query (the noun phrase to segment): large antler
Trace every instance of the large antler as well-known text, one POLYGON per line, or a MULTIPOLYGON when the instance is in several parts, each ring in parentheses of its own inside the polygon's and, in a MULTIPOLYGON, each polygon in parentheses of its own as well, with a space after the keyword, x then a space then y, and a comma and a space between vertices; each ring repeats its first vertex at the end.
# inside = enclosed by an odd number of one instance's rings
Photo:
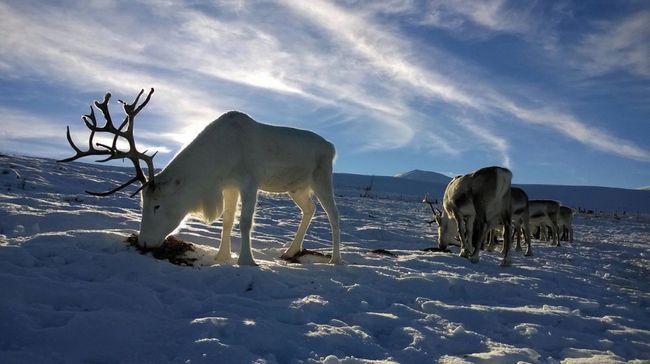
POLYGON ((152 87, 142 104, 137 105, 144 90, 139 93, 131 105, 119 99, 126 115, 119 127, 114 126, 108 107, 108 103, 111 97, 111 93, 106 93, 102 102, 94 101, 95 107, 101 111, 106 121, 105 126, 98 126, 93 107, 90 108, 90 113, 81 117, 90 131, 88 150, 82 150, 72 141, 69 126, 67 128, 67 140, 76 153, 74 156, 58 161, 59 162, 70 162, 86 156, 103 155, 107 157, 96 162, 104 162, 117 159, 127 159, 131 160, 135 168, 136 175, 132 178, 114 189, 104 192, 97 192, 85 191, 94 196, 107 196, 123 189, 136 181, 140 181, 141 187, 130 196, 137 194, 145 185, 153 183, 154 173, 153 159, 156 153, 150 156, 145 153, 148 151, 139 152, 135 144, 134 135, 134 118, 148 103, 154 91, 152 87), (105 132, 113 135, 113 140, 110 146, 105 144, 94 142, 94 137, 96 132, 105 132), (117 144, 119 137, 128 141, 129 148, 126 152, 118 149, 117 144), (148 178, 141 169, 140 160, 144 161, 147 166, 148 178))

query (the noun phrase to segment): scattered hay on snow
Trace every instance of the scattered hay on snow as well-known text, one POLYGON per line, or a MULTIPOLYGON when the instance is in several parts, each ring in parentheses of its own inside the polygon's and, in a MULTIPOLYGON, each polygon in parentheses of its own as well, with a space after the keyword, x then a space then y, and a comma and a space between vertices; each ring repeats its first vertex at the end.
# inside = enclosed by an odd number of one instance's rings
POLYGON ((134 247, 142 254, 146 254, 151 253, 154 258, 162 260, 168 260, 171 264, 186 266, 193 266, 197 258, 191 258, 185 255, 188 252, 194 252, 195 250, 193 244, 184 241, 172 236, 167 237, 161 246, 156 248, 149 248, 138 246, 138 234, 133 233, 125 240, 128 244, 134 247))
POLYGON ((311 250, 304 249, 295 255, 295 256, 287 258, 284 257, 280 258, 290 263, 302 264, 309 263, 327 263, 331 258, 331 254, 324 254, 320 252, 311 250))

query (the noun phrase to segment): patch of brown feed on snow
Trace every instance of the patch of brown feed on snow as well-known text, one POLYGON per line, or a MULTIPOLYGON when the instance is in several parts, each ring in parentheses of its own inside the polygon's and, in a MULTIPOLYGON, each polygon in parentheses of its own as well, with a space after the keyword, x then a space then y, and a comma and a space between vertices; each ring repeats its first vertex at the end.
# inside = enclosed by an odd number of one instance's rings
POLYGON ((186 257, 185 253, 189 251, 194 251, 194 248, 192 244, 172 236, 167 237, 161 246, 156 248, 146 248, 138 245, 138 235, 134 233, 127 237, 125 242, 137 249, 142 254, 146 254, 150 253, 155 258, 161 260, 168 260, 171 264, 186 266, 192 266, 197 259, 186 257))

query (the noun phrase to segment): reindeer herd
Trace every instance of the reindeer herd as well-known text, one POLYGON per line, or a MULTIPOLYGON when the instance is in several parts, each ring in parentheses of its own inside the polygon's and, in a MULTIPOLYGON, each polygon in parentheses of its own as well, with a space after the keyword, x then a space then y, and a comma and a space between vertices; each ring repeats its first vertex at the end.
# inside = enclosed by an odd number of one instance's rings
POLYGON ((503 237, 503 245, 501 266, 511 266, 511 247, 513 239, 517 238, 516 250, 521 251, 521 236, 523 235, 526 245, 525 256, 532 255, 531 241, 532 231, 539 231, 545 240, 549 230, 553 244, 559 246, 561 238, 560 232, 565 232, 569 241, 573 242, 572 218, 573 210, 554 200, 530 200, 523 189, 511 186, 512 172, 505 168, 493 166, 482 168, 468 174, 454 177, 446 187, 443 200, 443 209, 439 210, 425 197, 424 202, 430 203, 438 229, 438 249, 445 250, 457 238, 460 242, 460 255, 475 263, 479 262, 479 253, 487 244, 488 250, 494 247, 496 235, 500 232, 503 237))
MULTIPOLYGON (((239 265, 255 265, 251 247, 251 230, 259 190, 276 193, 287 193, 302 211, 302 218, 294 239, 282 257, 289 260, 301 253, 303 240, 315 211, 312 194, 316 196, 327 215, 331 227, 332 243, 331 264, 341 264, 339 215, 334 199, 332 172, 335 149, 333 145, 318 135, 309 131, 263 124, 240 112, 227 112, 211 123, 189 144, 182 149, 157 175, 154 171, 153 156, 137 149, 134 136, 134 121, 137 114, 146 106, 154 91, 153 87, 142 103, 138 102, 144 91, 140 91, 133 104, 119 100, 126 115, 118 127, 113 122, 108 106, 111 94, 107 93, 102 102, 95 101, 94 106, 103 114, 105 125, 99 125, 93 107, 82 118, 90 133, 87 150, 83 150, 73 142, 68 126, 67 138, 76 155, 59 162, 68 162, 89 156, 105 156, 100 162, 118 159, 129 159, 135 167, 135 177, 106 192, 86 192, 94 195, 105 196, 115 193, 136 182, 140 182, 140 187, 132 196, 141 191, 142 216, 138 244, 146 248, 158 248, 189 214, 199 215, 207 224, 223 216, 220 248, 215 259, 221 263, 231 259, 230 235, 238 202, 241 201, 240 226, 242 241, 238 261, 239 265), (109 133, 112 143, 95 142, 96 133, 109 133), (126 141, 129 149, 125 151, 117 146, 126 141), (142 170, 141 162, 146 163, 147 173, 142 170)), ((432 206, 438 227, 438 246, 443 250, 457 238, 460 242, 460 255, 475 263, 479 261, 479 253, 486 241, 500 231, 503 235, 503 266, 511 265, 511 241, 517 236, 517 250, 521 250, 519 237, 523 234, 526 245, 525 255, 531 255, 531 234, 537 228, 544 237, 550 228, 553 243, 559 245, 560 231, 566 231, 572 241, 571 217, 573 211, 552 200, 530 200, 523 190, 511 186, 512 174, 507 168, 487 167, 452 179, 446 188, 441 212, 432 206)), ((493 245, 494 237, 490 239, 487 246, 493 245)))

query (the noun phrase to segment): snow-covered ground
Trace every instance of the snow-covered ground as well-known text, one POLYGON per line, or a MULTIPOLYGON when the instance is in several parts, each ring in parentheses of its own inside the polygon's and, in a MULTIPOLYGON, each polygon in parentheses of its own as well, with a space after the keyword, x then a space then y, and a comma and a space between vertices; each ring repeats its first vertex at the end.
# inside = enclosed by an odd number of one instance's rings
MULTIPOLYGON (((650 353, 650 223, 635 215, 616 219, 578 217, 575 223, 575 242, 558 248, 534 241, 534 257, 515 254, 512 268, 500 268, 498 253, 483 252, 480 264, 473 264, 455 254, 419 251, 434 244, 435 230, 423 221, 430 219, 428 206, 412 202, 339 196, 337 202, 342 216, 343 266, 320 264, 288 264, 277 259, 291 240, 299 221, 299 210, 284 196, 260 196, 253 245, 259 267, 240 267, 235 264, 213 265, 221 224, 209 227, 190 219, 176 236, 197 244, 197 267, 178 266, 141 254, 124 243, 125 237, 138 229, 139 202, 122 193, 102 199, 83 194, 84 189, 103 189, 128 177, 129 170, 80 164, 59 165, 50 160, 5 156, 0 159, 0 363, 285 363, 302 362, 355 363, 378 361, 408 363, 471 363, 648 362, 650 353), (379 248, 391 250, 396 256, 370 253, 379 248)), ((329 226, 320 209, 306 237, 305 247, 325 252, 331 250, 329 226)), ((236 226, 232 249, 237 253, 239 240, 236 226)))

